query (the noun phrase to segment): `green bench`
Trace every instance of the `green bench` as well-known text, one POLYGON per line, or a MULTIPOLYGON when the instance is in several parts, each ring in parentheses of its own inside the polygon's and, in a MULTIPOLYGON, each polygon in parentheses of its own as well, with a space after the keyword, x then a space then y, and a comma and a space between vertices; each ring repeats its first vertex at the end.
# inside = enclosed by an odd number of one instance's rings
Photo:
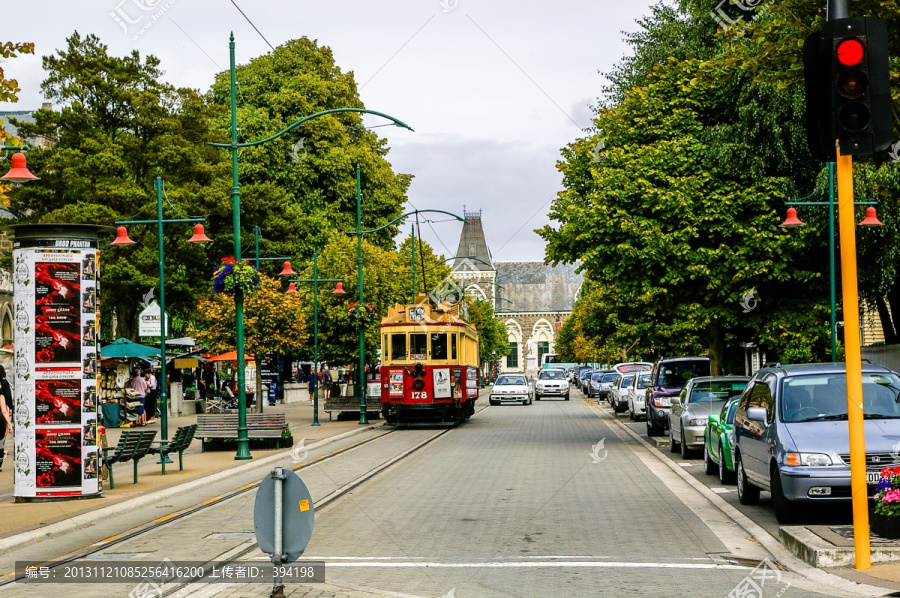
POLYGON ((162 440, 155 442, 160 446, 151 446, 148 452, 155 455, 160 455, 160 461, 162 465, 162 475, 165 475, 165 470, 167 458, 169 454, 178 453, 179 461, 179 470, 183 470, 183 453, 190 445, 194 437, 199 424, 190 424, 190 425, 178 427, 172 439, 168 440, 162 440))
POLYGON ((157 434, 157 430, 135 430, 131 429, 123 432, 117 445, 112 448, 107 447, 103 448, 103 459, 109 473, 110 489, 114 489, 114 481, 112 464, 133 461, 134 483, 138 483, 138 462, 148 453, 157 434), (113 450, 113 455, 108 453, 113 450))
MULTIPOLYGON (((199 414, 197 423, 196 436, 201 439, 201 451, 205 450, 205 441, 209 439, 238 439, 238 430, 237 432, 239 414, 225 413, 227 414, 199 414)), ((249 439, 276 439, 278 449, 281 445, 280 441, 287 426, 286 418, 284 413, 269 414, 247 413, 246 418, 249 439)))

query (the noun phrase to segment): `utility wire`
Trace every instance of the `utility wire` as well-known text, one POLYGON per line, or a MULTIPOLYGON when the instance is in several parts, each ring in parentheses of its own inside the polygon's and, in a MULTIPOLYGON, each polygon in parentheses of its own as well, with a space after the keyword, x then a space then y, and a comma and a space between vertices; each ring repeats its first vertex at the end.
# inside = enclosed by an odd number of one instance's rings
POLYGON ((235 0, 231 0, 231 2, 235 7, 260 36, 274 52, 275 49, 269 41, 265 37, 256 26, 237 4, 235 0))

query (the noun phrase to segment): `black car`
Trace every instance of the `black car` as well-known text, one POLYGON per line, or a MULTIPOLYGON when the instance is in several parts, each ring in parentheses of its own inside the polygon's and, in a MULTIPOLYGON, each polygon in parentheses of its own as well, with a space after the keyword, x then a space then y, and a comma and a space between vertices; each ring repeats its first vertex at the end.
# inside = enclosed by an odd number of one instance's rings
POLYGON ((645 396, 646 400, 646 425, 648 437, 660 435, 669 427, 669 412, 671 405, 671 399, 679 394, 687 382, 692 378, 710 375, 710 369, 709 358, 702 357, 663 358, 656 362, 651 373, 651 386, 647 388, 645 396))

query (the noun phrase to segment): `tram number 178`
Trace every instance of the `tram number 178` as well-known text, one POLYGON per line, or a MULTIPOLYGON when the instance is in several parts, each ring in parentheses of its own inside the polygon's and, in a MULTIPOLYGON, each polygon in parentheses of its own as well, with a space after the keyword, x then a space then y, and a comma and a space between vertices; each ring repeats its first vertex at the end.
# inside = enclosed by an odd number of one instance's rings
POLYGON ((427 391, 413 391, 411 394, 411 399, 415 400, 418 399, 428 399, 428 395, 427 391))

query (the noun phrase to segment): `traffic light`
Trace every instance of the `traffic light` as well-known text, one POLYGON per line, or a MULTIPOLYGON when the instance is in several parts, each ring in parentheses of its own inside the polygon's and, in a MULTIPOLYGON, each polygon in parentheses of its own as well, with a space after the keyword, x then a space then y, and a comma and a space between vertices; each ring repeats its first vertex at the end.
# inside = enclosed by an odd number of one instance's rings
POLYGON ((807 110, 806 114, 809 145, 814 157, 823 161, 836 161, 834 141, 839 138, 843 155, 866 157, 889 148, 892 138, 892 120, 887 47, 887 32, 883 22, 874 17, 841 19, 826 22, 822 30, 807 37, 804 44, 804 70, 807 110))

